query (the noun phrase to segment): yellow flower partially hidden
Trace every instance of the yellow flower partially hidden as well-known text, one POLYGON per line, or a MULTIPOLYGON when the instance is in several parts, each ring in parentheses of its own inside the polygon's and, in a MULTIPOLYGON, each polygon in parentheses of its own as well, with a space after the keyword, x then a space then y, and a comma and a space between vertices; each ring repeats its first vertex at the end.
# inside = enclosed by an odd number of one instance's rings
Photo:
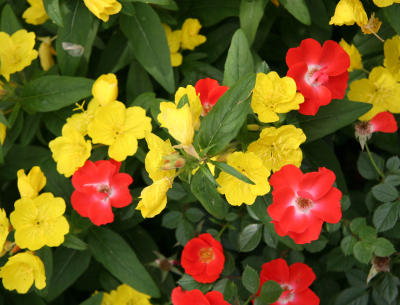
POLYGON ((122 6, 118 1, 114 0, 84 0, 84 2, 88 9, 98 18, 105 22, 109 21, 109 16, 112 15, 119 13, 122 8, 122 6))
POLYGON ((34 283, 35 287, 40 290, 46 287, 46 281, 45 270, 44 265, 40 258, 35 256, 32 252, 29 251, 25 252, 16 254, 9 258, 6 264, 0 268, 0 278, 2 278, 3 286, 8 290, 13 290, 15 289, 18 293, 23 294, 27 292, 34 283))
POLYGON ((251 106, 253 110, 258 116, 259 120, 264 123, 275 122, 279 120, 278 113, 286 113, 292 110, 299 110, 299 104, 304 103, 304 97, 299 93, 297 93, 296 83, 292 78, 288 77, 280 78, 276 72, 269 72, 268 74, 262 73, 257 73, 256 81, 251 102, 251 106))
POLYGON ((179 54, 179 50, 181 45, 181 35, 182 31, 178 30, 172 31, 170 27, 166 24, 162 24, 163 27, 165 31, 167 39, 170 52, 170 58, 172 67, 176 67, 181 65, 182 63, 182 56, 180 52, 179 54))
POLYGON ((400 3, 400 0, 373 0, 374 4, 379 7, 386 7, 391 5, 395 3, 400 3))
POLYGON ((27 0, 28 2, 31 6, 27 9, 24 12, 22 16, 28 24, 38 25, 42 24, 49 18, 44 7, 44 5, 43 0, 27 0))
POLYGON ((148 295, 140 292, 134 289, 126 284, 122 284, 115 289, 109 292, 111 293, 104 293, 104 296, 101 305, 131 305, 129 304, 138 305, 151 305, 150 300, 151 297, 148 295))
POLYGON ((342 38, 339 44, 346 52, 350 58, 350 66, 348 69, 349 73, 350 72, 354 70, 358 70, 363 69, 361 55, 358 50, 355 46, 354 44, 350 45, 343 39, 342 38))
POLYGON ((0 63, 1 61, 0 74, 3 75, 8 81, 11 73, 12 74, 16 72, 21 71, 32 63, 32 61, 38 57, 38 52, 33 49, 35 44, 35 33, 31 32, 28 33, 25 29, 18 31, 11 35, 11 36, 4 32, 0 32, 0 63))
POLYGON ((72 176, 76 170, 80 167, 84 165, 85 161, 90 157, 92 146, 90 141, 85 139, 79 131, 75 129, 76 128, 68 123, 63 126, 62 132, 62 136, 56 138, 49 143, 49 147, 52 153, 53 158, 57 163, 57 171, 67 177, 72 176))
POLYGON ((92 87, 92 94, 95 100, 102 106, 103 106, 111 102, 116 100, 118 95, 118 81, 115 74, 110 73, 108 74, 104 74, 97 78, 92 87))
POLYGON ((227 157, 227 164, 233 167, 254 182, 254 185, 246 183, 231 175, 225 172, 221 172, 219 176, 216 180, 220 186, 217 190, 222 194, 225 194, 227 201, 232 205, 239 206, 244 203, 249 205, 253 204, 257 196, 264 195, 270 191, 270 186, 268 182, 269 170, 264 165, 262 160, 257 155, 252 152, 235 152, 227 157))
POLYGON ((182 33, 181 34, 181 41, 182 49, 194 50, 196 47, 206 42, 206 37, 198 34, 202 26, 201 25, 198 19, 191 18, 187 18, 184 22, 181 29, 182 33))
POLYGON ((397 35, 389 39, 387 39, 384 44, 384 54, 385 56, 384 61, 384 65, 391 73, 397 81, 400 81, 400 37, 397 35))
POLYGON ((4 124, 0 122, 0 144, 3 145, 6 137, 6 132, 7 126, 4 124))
POLYGON ((49 37, 39 37, 38 40, 42 41, 40 45, 38 50, 40 62, 41 66, 44 71, 48 71, 55 63, 53 56, 56 55, 56 50, 53 48, 52 43, 53 39, 49 37))
POLYGON ((172 186, 172 179, 165 177, 144 188, 141 193, 140 197, 141 199, 135 209, 140 210, 143 218, 150 218, 155 216, 159 214, 166 207, 167 201, 167 192, 172 186))
POLYGON ((350 84, 350 90, 348 93, 348 97, 351 101, 368 103, 374 106, 365 114, 358 119, 364 121, 374 118, 372 117, 381 112, 388 111, 394 113, 400 113, 400 103, 398 102, 400 98, 400 83, 398 83, 389 70, 383 67, 375 67, 371 72, 368 79, 362 79, 354 81, 350 84))
POLYGON ((0 209, 0 253, 2 252, 5 243, 10 230, 10 224, 8 219, 6 215, 6 213, 4 209, 0 209))
POLYGON ((340 0, 336 7, 334 15, 330 20, 329 24, 332 25, 332 24, 341 26, 342 25, 352 25, 355 23, 360 26, 367 24, 368 18, 364 8, 360 0, 340 0))
POLYGON ((39 193, 43 188, 46 184, 46 178, 44 174, 41 170, 39 166, 34 166, 29 172, 27 176, 23 169, 18 170, 17 174, 18 180, 17 184, 21 199, 22 198, 30 198, 32 199, 38 196, 39 193))
POLYGON ((292 125, 284 125, 278 128, 272 127, 263 129, 258 140, 250 144, 248 148, 248 152, 253 152, 262 160, 266 168, 274 172, 279 171, 284 165, 291 164, 300 167, 303 157, 302 152, 299 146, 306 141, 306 137, 302 130, 292 125))
POLYGON ((109 157, 117 161, 124 161, 127 157, 135 154, 137 150, 137 140, 145 137, 146 133, 151 131, 152 127, 150 118, 146 116, 146 111, 142 108, 137 106, 126 108, 123 103, 117 101, 113 101, 98 109, 93 119, 89 124, 88 129, 88 133, 94 143, 101 143, 109 146, 108 153, 109 157))
POLYGON ((200 126, 200 117, 202 113, 203 109, 199 96, 196 92, 195 88, 191 85, 186 86, 188 87, 179 87, 175 94, 175 104, 178 105, 182 97, 186 94, 188 98, 190 110, 192 114, 192 121, 194 129, 197 130, 200 126))

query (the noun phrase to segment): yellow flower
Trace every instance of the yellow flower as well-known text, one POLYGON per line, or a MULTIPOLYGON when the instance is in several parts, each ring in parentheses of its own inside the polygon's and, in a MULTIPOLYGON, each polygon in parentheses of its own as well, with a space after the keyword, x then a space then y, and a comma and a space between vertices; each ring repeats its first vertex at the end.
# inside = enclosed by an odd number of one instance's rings
POLYGON ((198 19, 188 18, 183 23, 181 31, 182 31, 181 42, 182 49, 194 50, 196 47, 202 44, 206 41, 206 37, 198 34, 202 26, 201 25, 198 19))
POLYGON ((192 85, 188 85, 186 88, 182 87, 180 87, 177 91, 175 95, 175 104, 178 105, 182 97, 186 94, 188 98, 190 110, 192 114, 192 121, 194 129, 197 130, 200 126, 200 117, 203 110, 203 108, 199 97, 195 89, 192 85))
POLYGON ((109 15, 113 15, 119 13, 122 8, 121 4, 115 0, 84 0, 84 2, 88 9, 98 18, 105 22, 109 21, 109 15))
POLYGON ((0 63, 1 61, 0 74, 3 75, 9 81, 10 74, 21 71, 26 67, 30 65, 33 60, 37 58, 38 52, 33 49, 35 44, 35 33, 31 32, 28 33, 27 31, 23 29, 16 32, 11 36, 4 32, 0 32, 0 63))
POLYGON ((60 246, 64 241, 64 237, 69 231, 69 225, 66 219, 63 215, 65 211, 66 205, 64 199, 60 197, 55 197, 50 193, 44 193, 34 198, 22 198, 16 201, 14 205, 15 209, 10 216, 11 223, 15 230, 15 243, 21 248, 27 248, 33 251, 37 250, 46 245, 52 247, 60 246))
POLYGON ((79 167, 83 166, 86 160, 90 157, 91 151, 92 146, 90 140, 86 141, 80 132, 75 129, 72 125, 66 124, 62 128, 62 136, 57 138, 53 140, 49 143, 49 147, 52 152, 53 159, 57 162, 57 171, 67 177, 70 177, 79 167))
POLYGON ((299 146, 306 141, 306 137, 302 130, 292 125, 284 125, 278 128, 272 127, 264 128, 261 133, 259 139, 248 146, 248 151, 256 154, 263 162, 266 168, 275 172, 285 165, 292 164, 300 167, 302 160, 302 152, 299 146))
POLYGON ((379 30, 382 24, 382 23, 376 16, 375 18, 375 13, 372 13, 371 16, 366 24, 360 25, 361 29, 364 34, 374 34, 378 33, 379 30))
POLYGON ((350 66, 348 69, 349 72, 356 70, 363 69, 361 55, 358 50, 355 46, 354 44, 350 45, 343 39, 342 38, 339 44, 346 52, 349 56, 351 61, 350 66))
POLYGON ((104 106, 110 102, 116 100, 118 95, 118 81, 115 74, 110 73, 108 74, 104 74, 97 78, 95 82, 92 87, 92 94, 95 100, 99 102, 100 106, 104 106))
POLYGON ((279 117, 276 113, 286 113, 292 110, 299 110, 299 104, 304 103, 304 97, 299 93, 297 93, 296 83, 292 78, 288 77, 280 78, 276 72, 270 72, 267 74, 261 73, 257 73, 256 81, 251 102, 251 106, 254 112, 257 114, 260 121, 266 123, 278 121, 279 117))
POLYGON ((9 221, 6 215, 6 213, 4 209, 0 209, 0 253, 1 253, 4 247, 4 245, 7 239, 8 234, 10 230, 10 226, 9 221))
POLYGON ((0 144, 3 145, 6 137, 6 132, 7 126, 4 124, 0 122, 0 144))
POLYGON ((330 20, 329 24, 332 25, 332 24, 341 26, 342 25, 352 25, 356 23, 360 26, 367 24, 368 18, 363 6, 360 0, 340 0, 336 7, 334 15, 330 20))
POLYGON ((168 129, 169 134, 182 144, 184 146, 188 146, 192 144, 193 140, 194 133, 192 113, 188 104, 186 104, 181 108, 178 109, 176 104, 169 102, 161 102, 160 105, 160 113, 156 119, 161 123, 161 127, 164 127, 168 129))
POLYGON ((117 305, 117 302, 116 304, 115 300, 117 296, 114 290, 109 293, 103 293, 103 296, 101 305, 117 305))
POLYGON ((44 7, 43 0, 27 0, 28 2, 31 6, 27 9, 24 12, 22 16, 28 24, 38 25, 42 24, 49 18, 46 12, 44 7))
POLYGON ((34 166, 29 172, 27 176, 23 169, 18 170, 17 174, 18 180, 17 184, 18 188, 21 198, 29 198, 33 199, 33 198, 37 197, 40 191, 46 184, 46 178, 44 174, 41 170, 39 166, 34 166))
POLYGON ((400 3, 400 0, 373 0, 374 4, 379 7, 386 7, 391 5, 395 3, 400 3))
POLYGON ((34 283, 37 289, 42 289, 46 287, 46 279, 44 265, 40 258, 36 256, 31 252, 27 251, 28 252, 19 253, 9 258, 6 264, 0 268, 0 277, 2 278, 3 286, 8 290, 15 290, 19 293, 23 294, 27 292, 34 283))
POLYGON ((400 37, 397 35, 390 39, 387 39, 384 44, 384 56, 385 54, 384 63, 385 67, 390 71, 397 81, 400 81, 400 37))
POLYGON ((116 161, 124 161, 127 157, 135 154, 137 150, 137 139, 144 138, 145 134, 151 131, 151 119, 147 117, 144 109, 138 106, 126 108, 123 103, 117 101, 113 101, 98 109, 93 119, 89 124, 88 129, 88 133, 94 143, 101 143, 109 146, 108 155, 116 161))
POLYGON ((181 65, 182 63, 182 57, 181 53, 178 52, 180 48, 181 42, 181 30, 178 30, 172 31, 170 27, 166 24, 162 24, 166 34, 167 39, 170 52, 170 56, 171 62, 172 67, 176 67, 181 65))
POLYGON ((134 289, 126 284, 122 284, 115 289, 109 292, 111 293, 104 293, 104 296, 101 305, 131 305, 129 304, 136 305, 151 305, 150 301, 149 301, 151 297, 148 295, 140 292, 134 289))
POLYGON ((44 71, 48 71, 55 63, 54 58, 53 60, 53 55, 56 55, 56 52, 52 45, 52 43, 53 39, 49 37, 41 37, 37 39, 41 41, 42 41, 40 45, 38 50, 40 62, 41 66, 44 71))
POLYGON ((244 203, 249 205, 253 204, 257 196, 264 195, 270 191, 270 186, 268 182, 269 170, 264 165, 262 160, 257 155, 252 152, 235 152, 227 157, 227 164, 233 167, 254 182, 254 185, 246 183, 231 175, 225 172, 221 172, 219 176, 216 180, 220 186, 218 190, 221 194, 225 194, 227 201, 232 205, 238 206, 244 203))
POLYGON ((400 98, 400 83, 398 83, 389 70, 383 67, 375 67, 371 72, 368 79, 362 79, 354 81, 350 84, 350 90, 348 93, 348 97, 351 101, 368 103, 373 105, 372 109, 358 119, 364 121, 369 120, 380 112, 388 111, 394 113, 400 113, 400 103, 398 102, 400 98))
POLYGON ((144 188, 141 193, 140 197, 141 199, 135 209, 140 210, 143 218, 150 218, 155 216, 159 214, 166 207, 167 201, 167 192, 172 186, 172 182, 170 178, 166 177, 156 181, 152 184, 144 188))
POLYGON ((76 130, 80 132, 82 136, 83 136, 87 135, 88 131, 88 127, 89 123, 93 120, 94 116, 98 109, 102 107, 101 101, 97 99, 93 98, 88 104, 87 109, 83 111, 83 106, 78 106, 82 108, 83 112, 73 114, 71 117, 67 118, 67 124, 73 126, 76 130))

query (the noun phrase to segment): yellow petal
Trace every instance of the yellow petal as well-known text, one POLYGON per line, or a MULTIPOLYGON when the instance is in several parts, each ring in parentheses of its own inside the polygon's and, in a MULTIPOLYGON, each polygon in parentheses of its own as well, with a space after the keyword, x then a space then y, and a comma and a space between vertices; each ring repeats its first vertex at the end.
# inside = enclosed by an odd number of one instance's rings
POLYGON ((122 8, 121 4, 115 0, 84 0, 84 2, 88 9, 98 18, 105 22, 109 21, 109 16, 112 15, 119 13, 122 8))
POLYGON ((3 145, 5 140, 6 135, 6 131, 7 127, 6 125, 0 122, 0 144, 3 145))
POLYGON ((353 25, 355 22, 359 25, 363 25, 368 22, 368 18, 363 6, 360 0, 340 0, 336 7, 334 15, 331 19, 329 23, 330 25, 334 24, 335 25, 353 25))
POLYGON ((92 90, 92 94, 95 99, 103 106, 107 104, 112 101, 116 101, 118 94, 118 81, 115 74, 110 73, 108 74, 103 74, 98 78, 93 85, 92 90))
POLYGON ((140 197, 141 199, 136 209, 141 211, 143 218, 150 218, 155 216, 159 214, 166 207, 167 201, 167 191, 172 187, 172 183, 169 178, 165 178, 156 181, 149 186, 145 187, 142 191, 140 197))
POLYGON ((343 39, 339 43, 349 56, 350 58, 350 66, 348 69, 349 73, 350 72, 354 70, 358 70, 363 69, 361 55, 358 50, 355 46, 354 44, 350 45, 343 39))
POLYGON ((181 43, 182 49, 194 50, 194 48, 195 48, 206 41, 206 37, 198 34, 201 28, 201 25, 198 19, 189 18, 187 19, 186 19, 182 26, 181 33, 181 37, 182 41, 181 43))
POLYGON ((37 196, 40 191, 46 184, 46 178, 44 174, 38 166, 34 166, 26 176, 24 169, 20 169, 17 173, 18 181, 18 187, 21 198, 27 197, 28 198, 33 198, 37 196))

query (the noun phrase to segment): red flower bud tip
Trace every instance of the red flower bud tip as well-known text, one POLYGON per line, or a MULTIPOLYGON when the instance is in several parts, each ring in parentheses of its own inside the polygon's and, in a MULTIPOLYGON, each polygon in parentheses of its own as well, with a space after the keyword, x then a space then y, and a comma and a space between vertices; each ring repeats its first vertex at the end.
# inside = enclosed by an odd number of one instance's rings
POLYGON ((223 294, 218 291, 210 291, 204 295, 200 290, 196 289, 188 291, 183 291, 179 285, 178 287, 174 288, 172 292, 171 299, 173 305, 227 305, 231 305, 226 301, 224 299, 223 294))
POLYGON ((164 156, 164 165, 162 166, 162 170, 170 170, 184 167, 184 166, 186 162, 184 158, 177 152, 174 152, 169 155, 164 156))
POLYGON ((213 107, 219 99, 230 87, 224 86, 220 86, 217 80, 209 78, 204 79, 200 79, 195 85, 195 89, 197 94, 198 94, 203 107, 202 116, 205 116, 213 107))

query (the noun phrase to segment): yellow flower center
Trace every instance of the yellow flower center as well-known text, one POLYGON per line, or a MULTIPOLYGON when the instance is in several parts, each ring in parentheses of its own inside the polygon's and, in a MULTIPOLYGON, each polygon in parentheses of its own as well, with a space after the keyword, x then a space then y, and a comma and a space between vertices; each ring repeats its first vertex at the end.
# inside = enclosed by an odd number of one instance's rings
POLYGON ((213 248, 203 248, 199 250, 200 261, 203 263, 208 263, 212 261, 213 261, 214 257, 214 253, 212 249, 213 248))

